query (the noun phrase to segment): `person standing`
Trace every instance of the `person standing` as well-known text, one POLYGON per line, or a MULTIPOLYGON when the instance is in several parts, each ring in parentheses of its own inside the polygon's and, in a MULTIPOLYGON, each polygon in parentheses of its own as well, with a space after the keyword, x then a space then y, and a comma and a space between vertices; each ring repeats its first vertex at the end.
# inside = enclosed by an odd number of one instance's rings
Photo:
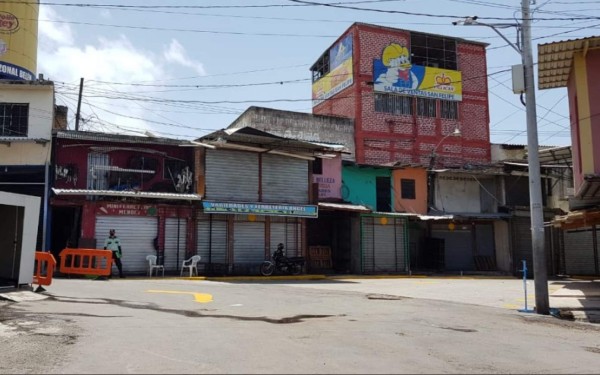
POLYGON ((122 249, 120 239, 117 237, 114 229, 110 229, 109 233, 109 237, 105 241, 104 246, 104 250, 112 250, 112 258, 118 269, 120 278, 126 277, 123 275, 121 259, 122 255, 122 249))

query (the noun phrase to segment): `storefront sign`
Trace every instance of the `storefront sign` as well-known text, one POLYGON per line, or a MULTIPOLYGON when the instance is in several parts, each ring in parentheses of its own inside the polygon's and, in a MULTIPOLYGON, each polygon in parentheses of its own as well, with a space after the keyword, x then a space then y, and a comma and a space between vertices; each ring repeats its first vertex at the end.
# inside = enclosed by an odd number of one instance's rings
POLYGON ((318 207, 313 205, 295 205, 281 204, 259 203, 215 202, 202 201, 205 214, 206 213, 214 213, 233 214, 240 213, 273 216, 286 216, 301 217, 318 218, 318 207))
POLYGON ((156 216, 157 212, 156 206, 148 204, 136 204, 114 203, 108 203, 98 208, 97 213, 99 215, 107 215, 114 216, 118 215, 129 216, 156 216))

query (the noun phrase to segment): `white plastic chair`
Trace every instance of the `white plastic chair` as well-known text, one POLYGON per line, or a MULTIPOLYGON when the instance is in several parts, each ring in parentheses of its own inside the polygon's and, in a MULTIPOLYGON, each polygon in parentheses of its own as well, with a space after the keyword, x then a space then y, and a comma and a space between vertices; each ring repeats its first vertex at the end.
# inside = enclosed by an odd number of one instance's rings
POLYGON ((155 269, 156 271, 156 276, 158 276, 158 270, 162 271, 162 275, 164 278, 164 266, 162 265, 158 265, 157 262, 157 256, 155 255, 148 255, 146 258, 149 264, 149 268, 148 271, 149 277, 152 277, 152 274, 155 269))
POLYGON ((185 269, 188 269, 191 277, 195 271, 196 276, 198 276, 197 265, 198 262, 200 261, 201 257, 200 255, 195 255, 190 258, 186 260, 183 261, 180 276, 182 276, 184 272, 185 269))

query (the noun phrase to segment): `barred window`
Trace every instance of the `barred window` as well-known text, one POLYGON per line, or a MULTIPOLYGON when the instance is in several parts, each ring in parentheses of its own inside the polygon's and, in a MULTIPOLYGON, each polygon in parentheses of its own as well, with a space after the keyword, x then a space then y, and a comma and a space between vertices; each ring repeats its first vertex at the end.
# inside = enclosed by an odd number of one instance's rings
POLYGON ((454 101, 450 101, 440 100, 440 114, 441 118, 448 119, 458 119, 458 102, 454 101))
POLYGON ((422 98, 417 98, 417 114, 418 116, 427 117, 436 117, 436 100, 434 99, 422 98))
POLYGON ((374 93, 375 103, 375 111, 380 112, 389 113, 397 115, 412 115, 413 111, 413 98, 408 96, 397 95, 386 93, 374 93))
POLYGON ((28 133, 29 104, 5 103, 0 103, 0 136, 7 137, 27 137, 28 133))

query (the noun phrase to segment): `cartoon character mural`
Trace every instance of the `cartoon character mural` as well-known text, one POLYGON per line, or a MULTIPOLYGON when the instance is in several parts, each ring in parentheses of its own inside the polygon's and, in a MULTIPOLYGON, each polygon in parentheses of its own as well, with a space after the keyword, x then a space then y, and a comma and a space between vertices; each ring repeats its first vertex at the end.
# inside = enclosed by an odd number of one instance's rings
POLYGON ((374 75, 376 77, 375 85, 411 89, 417 89, 422 78, 422 71, 419 78, 418 74, 421 67, 412 65, 408 48, 396 43, 392 43, 385 47, 380 60, 375 60, 374 67, 374 75))
POLYGON ((462 75, 460 71, 428 66, 412 65, 408 48, 398 43, 391 43, 382 50, 381 59, 375 59, 373 65, 374 91, 378 92, 393 93, 446 100, 462 101, 462 75))

